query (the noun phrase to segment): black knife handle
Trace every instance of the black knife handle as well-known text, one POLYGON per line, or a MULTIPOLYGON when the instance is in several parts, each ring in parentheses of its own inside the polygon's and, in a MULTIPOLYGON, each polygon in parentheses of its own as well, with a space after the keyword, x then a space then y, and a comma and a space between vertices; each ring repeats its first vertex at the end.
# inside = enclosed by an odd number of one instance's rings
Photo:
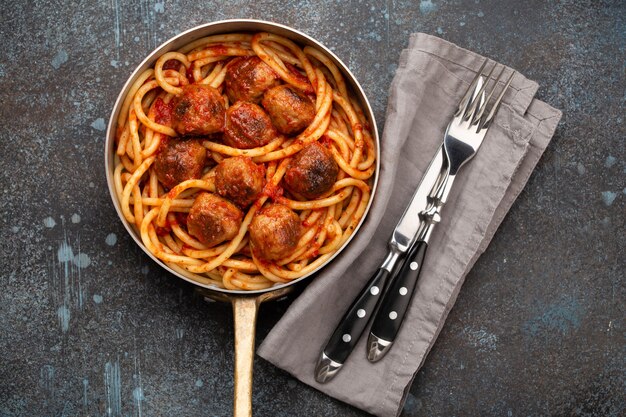
POLYGON ((388 342, 393 342, 400 328, 413 295, 414 291, 422 266, 428 244, 423 241, 417 241, 410 249, 401 268, 390 284, 384 295, 370 331, 375 336, 388 342))
POLYGON ((323 351, 326 355, 334 361, 343 364, 357 343, 371 317, 375 310, 387 280, 389 273, 386 269, 379 268, 344 315, 329 340, 323 351))

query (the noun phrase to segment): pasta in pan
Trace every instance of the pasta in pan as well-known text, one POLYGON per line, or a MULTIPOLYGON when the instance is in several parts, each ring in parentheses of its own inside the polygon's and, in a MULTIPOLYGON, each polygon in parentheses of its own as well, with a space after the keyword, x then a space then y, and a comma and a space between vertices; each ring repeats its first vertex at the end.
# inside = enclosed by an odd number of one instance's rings
POLYGON ((195 41, 175 52, 167 52, 137 78, 125 98, 117 121, 114 184, 121 210, 127 221, 136 227, 147 250, 174 270, 200 283, 236 290, 259 290, 302 277, 326 262, 348 240, 363 217, 369 202, 376 165, 376 147, 371 129, 357 101, 351 94, 338 68, 325 54, 309 46, 303 48, 285 37, 263 32, 254 34, 242 33, 209 36, 195 41))

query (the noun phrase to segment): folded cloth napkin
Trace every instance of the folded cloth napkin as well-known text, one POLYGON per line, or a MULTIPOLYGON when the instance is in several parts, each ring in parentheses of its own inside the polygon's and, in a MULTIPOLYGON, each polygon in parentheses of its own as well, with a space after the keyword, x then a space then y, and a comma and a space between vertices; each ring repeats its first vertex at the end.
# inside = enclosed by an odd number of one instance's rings
POLYGON ((538 85, 516 72, 502 105, 477 154, 460 172, 442 215, 442 221, 435 229, 411 306, 393 347, 381 361, 373 364, 366 360, 366 331, 352 354, 336 377, 327 384, 318 384, 314 379, 314 369, 321 351, 341 317, 383 259, 391 233, 443 138, 443 134, 463 94, 483 62, 483 57, 438 38, 420 33, 412 35, 408 49, 402 52, 399 67, 391 86, 384 133, 381 144, 381 166, 378 189, 369 215, 353 241, 306 289, 293 303, 259 348, 259 355, 304 382, 327 394, 378 416, 399 416, 412 381, 434 343, 457 297, 465 276, 489 243, 501 221, 524 186, 555 131, 561 112, 534 98, 538 85))

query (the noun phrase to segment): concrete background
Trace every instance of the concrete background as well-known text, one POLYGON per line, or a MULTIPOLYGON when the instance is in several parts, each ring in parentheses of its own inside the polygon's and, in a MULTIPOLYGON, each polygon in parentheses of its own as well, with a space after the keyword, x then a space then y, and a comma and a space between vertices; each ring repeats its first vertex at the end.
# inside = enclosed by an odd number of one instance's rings
MULTIPOLYGON (((436 344, 410 390, 403 416, 491 415, 496 416, 619 416, 626 411, 624 300, 626 168, 624 109, 625 91, 626 4, 622 1, 386 1, 317 2, 307 1, 138 1, 79 1, 15 1, 0 7, 0 155, 1 169, 0 416, 227 416, 231 411, 233 356, 232 316, 229 305, 205 303, 193 287, 161 271, 128 237, 110 202, 103 167, 104 129, 117 94, 132 69, 157 45, 181 31, 209 21, 239 17, 271 19, 305 31, 331 48, 353 69, 373 104, 380 128, 384 127, 387 93, 400 52, 413 31, 435 34, 513 67, 540 83, 539 97, 565 113, 552 142, 525 189, 503 223, 492 244, 473 269, 436 344)), ((327 397, 256 358, 254 403, 256 416, 363 416, 363 412, 327 397)), ((261 341, 289 305, 285 301, 262 306, 257 339, 261 341)))

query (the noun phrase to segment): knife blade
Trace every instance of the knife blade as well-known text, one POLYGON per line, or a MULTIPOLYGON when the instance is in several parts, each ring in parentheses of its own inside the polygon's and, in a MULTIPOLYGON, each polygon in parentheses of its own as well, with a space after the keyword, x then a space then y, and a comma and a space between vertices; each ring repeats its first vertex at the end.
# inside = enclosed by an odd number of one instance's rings
POLYGON ((376 311, 377 305, 387 281, 393 281, 394 276, 401 267, 403 257, 416 239, 422 222, 419 214, 428 208, 429 200, 429 195, 431 191, 440 180, 443 171, 444 157, 443 147, 439 147, 436 152, 413 195, 409 203, 394 229, 388 245, 389 250, 381 265, 370 279, 359 295, 345 313, 322 351, 315 370, 315 378, 320 384, 330 381, 339 371, 357 343, 369 321, 376 311))

